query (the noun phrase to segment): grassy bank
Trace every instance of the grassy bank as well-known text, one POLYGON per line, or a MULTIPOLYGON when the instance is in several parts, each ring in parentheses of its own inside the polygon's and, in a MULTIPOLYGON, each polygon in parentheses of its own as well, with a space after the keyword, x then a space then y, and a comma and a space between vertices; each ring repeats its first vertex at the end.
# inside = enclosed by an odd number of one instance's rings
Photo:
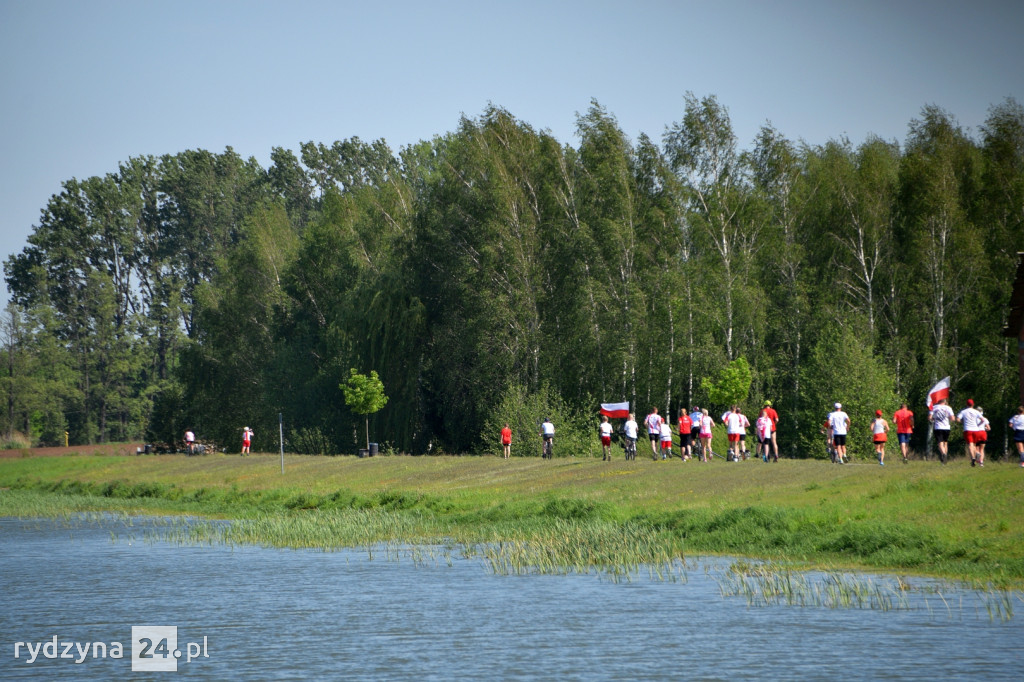
POLYGON ((931 463, 838 466, 812 461, 723 463, 574 460, 382 457, 367 459, 288 456, 284 476, 277 456, 210 456, 138 457, 81 456, 0 459, 0 515, 40 515, 64 510, 109 509, 196 514, 245 520, 231 527, 229 541, 316 547, 358 546, 382 541, 455 542, 490 553, 489 559, 510 569, 547 563, 577 568, 671 562, 673 557, 712 553, 728 553, 822 567, 859 568, 938 576, 1020 589, 1024 581, 1024 470, 1009 464, 973 469, 960 462, 944 467, 931 463))

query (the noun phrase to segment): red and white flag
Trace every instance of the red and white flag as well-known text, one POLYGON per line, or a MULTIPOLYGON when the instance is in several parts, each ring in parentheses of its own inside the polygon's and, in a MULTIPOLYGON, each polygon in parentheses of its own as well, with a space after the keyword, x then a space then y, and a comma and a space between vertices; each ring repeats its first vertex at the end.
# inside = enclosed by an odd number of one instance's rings
POLYGON ((602 403, 600 413, 611 418, 628 418, 629 414, 629 402, 611 403, 602 403))
POLYGON ((950 377, 947 377, 939 381, 929 392, 926 402, 927 406, 930 412, 934 406, 939 400, 948 399, 950 387, 950 377))

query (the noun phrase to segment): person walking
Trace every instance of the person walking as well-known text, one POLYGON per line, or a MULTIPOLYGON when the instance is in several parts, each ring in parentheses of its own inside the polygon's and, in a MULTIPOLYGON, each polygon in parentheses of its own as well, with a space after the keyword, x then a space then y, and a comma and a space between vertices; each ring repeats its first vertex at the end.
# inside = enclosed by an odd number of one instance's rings
POLYGON ((842 409, 842 404, 838 402, 834 404, 834 410, 829 416, 828 422, 832 431, 833 445, 836 450, 836 461, 841 464, 848 462, 846 455, 846 442, 850 421, 849 417, 842 409))
POLYGON ((773 408, 771 400, 765 400, 763 406, 766 410, 766 414, 772 420, 772 427, 771 442, 774 453, 775 460, 777 461, 779 456, 779 447, 777 441, 777 432, 779 417, 777 411, 773 408))
POLYGON ((184 442, 185 440, 187 454, 191 456, 194 454, 195 446, 195 435, 193 431, 189 429, 185 431, 184 436, 184 442))
POLYGON ((1009 419, 1009 425, 1013 432, 1013 439, 1019 458, 1021 467, 1024 467, 1024 406, 1019 406, 1017 413, 1009 419))
POLYGON ((982 438, 983 431, 982 416, 974 406, 974 400, 968 398, 966 406, 961 412, 956 415, 955 419, 961 423, 963 428, 965 441, 967 442, 968 453, 971 459, 971 466, 974 467, 978 462, 978 451, 977 444, 982 438))
POLYGON ((693 423, 691 417, 684 408, 681 408, 678 420, 678 428, 680 439, 681 456, 683 461, 689 461, 691 457, 691 444, 693 423))
POLYGON ((984 410, 980 407, 976 407, 980 421, 979 425, 980 427, 976 432, 975 443, 978 462, 979 466, 984 467, 985 451, 985 447, 987 443, 987 437, 988 433, 991 429, 991 425, 988 419, 984 415, 984 410))
POLYGON ((908 405, 904 402, 899 410, 894 413, 893 417, 893 421, 896 426, 896 431, 901 452, 904 464, 908 462, 909 444, 913 433, 914 423, 914 413, 908 409, 908 405))
POLYGON ((647 429, 653 458, 657 460, 658 450, 658 446, 661 436, 661 429, 662 419, 658 412, 657 407, 652 407, 650 412, 646 418, 644 423, 647 429))
POLYGON ((885 446, 889 429, 889 425, 882 415, 882 410, 876 410, 875 418, 872 422, 871 427, 876 456, 880 465, 884 466, 885 446))
POLYGON ((637 440, 638 441, 639 426, 635 419, 635 415, 630 413, 628 419, 623 427, 623 431, 626 441, 626 460, 635 460, 637 440))
MULTIPOLYGON (((757 445, 757 449, 760 454, 762 461, 769 462, 771 451, 772 422, 765 408, 762 408, 760 415, 756 422, 755 428, 757 445)), ((776 454, 773 461, 778 463, 778 455, 776 454)))
POLYGON ((726 461, 740 461, 741 453, 741 436, 744 432, 743 424, 745 419, 741 413, 738 405, 734 405, 730 411, 725 416, 724 420, 726 427, 728 442, 729 454, 726 461))
POLYGON ((670 423, 667 419, 662 421, 660 429, 661 460, 668 460, 671 453, 672 441, 672 432, 670 423))
POLYGON ((933 431, 940 456, 940 461, 945 464, 948 458, 948 444, 951 422, 955 422, 957 418, 947 403, 946 399, 941 399, 933 406, 929 416, 929 420, 933 425, 933 431))
POLYGON ((512 431, 508 423, 506 422, 500 433, 500 438, 503 451, 503 458, 507 460, 510 458, 510 448, 512 440, 512 431))
POLYGON ((611 425, 607 416, 602 416, 602 420, 599 427, 599 431, 603 452, 603 461, 611 461, 611 438, 613 430, 611 425))
POLYGON ((250 452, 251 441, 254 434, 252 430, 246 425, 243 430, 242 436, 243 440, 242 449, 241 455, 244 456, 251 453, 250 452))

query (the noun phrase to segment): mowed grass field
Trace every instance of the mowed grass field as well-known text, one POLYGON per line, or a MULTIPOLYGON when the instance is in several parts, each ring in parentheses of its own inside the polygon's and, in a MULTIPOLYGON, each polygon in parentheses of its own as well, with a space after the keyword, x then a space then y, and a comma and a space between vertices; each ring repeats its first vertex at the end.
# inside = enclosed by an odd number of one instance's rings
MULTIPOLYGON (((808 460, 689 463, 643 459, 633 462, 577 458, 546 460, 536 458, 379 456, 374 458, 286 456, 283 476, 279 455, 135 456, 78 455, 0 459, 0 514, 32 514, 67 508, 118 509, 157 513, 188 513, 241 519, 300 516, 306 529, 315 528, 317 519, 350 510, 369 510, 414 521, 393 527, 399 541, 436 541, 441 536, 463 541, 544 540, 559 523, 585 527, 640 527, 660 538, 663 551, 680 556, 714 553, 742 555, 817 567, 862 568, 939 576, 981 585, 1024 587, 1024 470, 1015 463, 989 463, 981 470, 959 460, 944 466, 934 462, 833 464, 808 460), (31 504, 17 495, 34 494, 31 504)), ((336 537, 317 537, 316 544, 351 544, 351 537, 338 530, 336 537)), ((268 544, 303 545, 302 539, 267 539, 268 544)))

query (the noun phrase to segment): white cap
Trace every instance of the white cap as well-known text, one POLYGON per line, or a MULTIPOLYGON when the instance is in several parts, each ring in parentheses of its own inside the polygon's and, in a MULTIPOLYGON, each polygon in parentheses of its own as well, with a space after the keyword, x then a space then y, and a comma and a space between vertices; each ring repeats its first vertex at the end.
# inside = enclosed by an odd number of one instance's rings
POLYGON ((841 409, 842 407, 841 403, 837 402, 836 402, 834 406, 837 410, 841 409))

